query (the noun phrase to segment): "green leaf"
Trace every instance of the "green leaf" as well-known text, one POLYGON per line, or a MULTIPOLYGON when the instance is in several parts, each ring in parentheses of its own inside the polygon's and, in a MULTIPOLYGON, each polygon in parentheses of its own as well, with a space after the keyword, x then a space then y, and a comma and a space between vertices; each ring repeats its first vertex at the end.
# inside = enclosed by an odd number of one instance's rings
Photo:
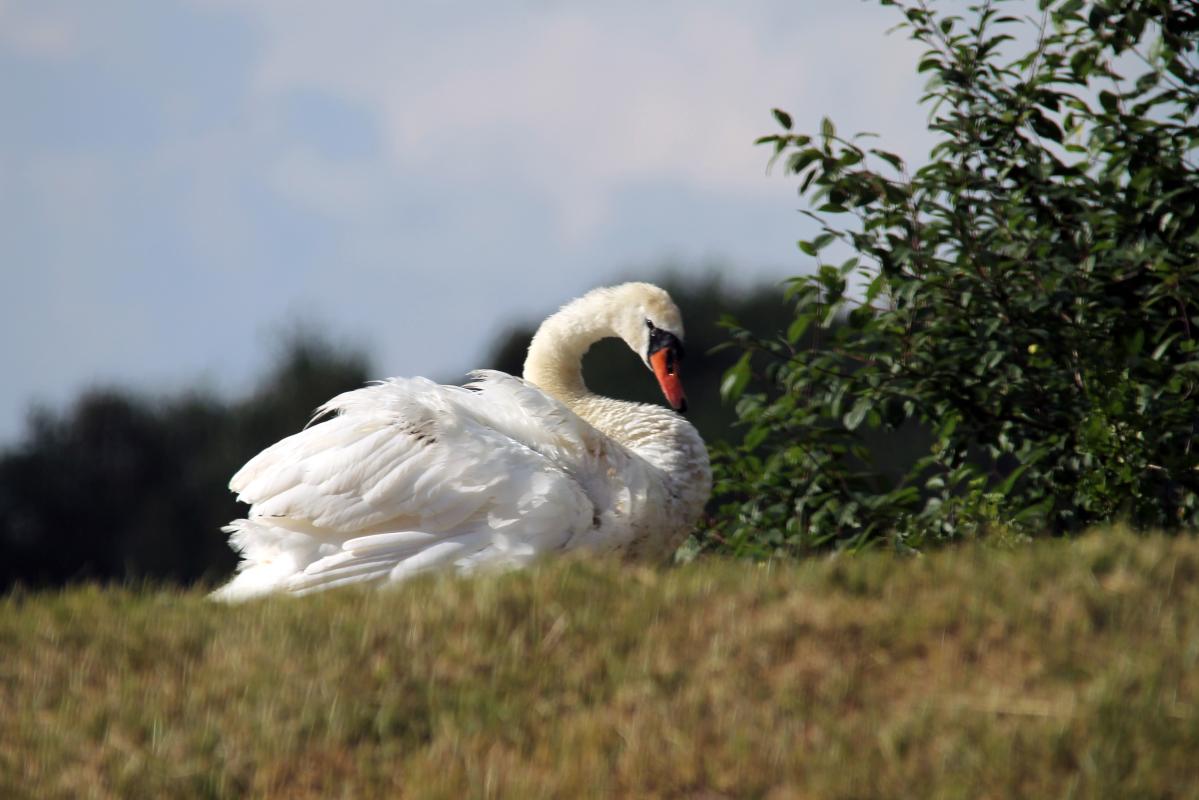
POLYGON ((850 411, 845 414, 843 418, 843 422, 846 428, 851 431, 857 429, 873 406, 872 398, 868 397, 860 397, 855 402, 850 411))
POLYGON ((809 148, 791 154, 787 163, 787 168, 789 172, 797 174, 801 172, 808 166, 821 157, 819 151, 813 148, 809 148))
POLYGON ((748 450, 754 450, 770 435, 770 428, 763 426, 757 426, 747 431, 742 442, 742 446, 748 450))
POLYGON ((721 398, 726 402, 731 402, 736 400, 741 396, 751 377, 750 360, 750 353, 745 353, 735 364, 726 371, 720 387, 721 398))
MULTIPOLYGON (((1167 336, 1160 342, 1151 355, 1151 360, 1155 361, 1159 361, 1166 352, 1172 343, 1181 336, 1181 331, 1167 336)), ((1136 332, 1143 336, 1143 331, 1136 332)))
POLYGON ((1056 123, 1046 117, 1038 114, 1031 119, 1031 124, 1034 131, 1040 136, 1059 143, 1063 141, 1063 135, 1061 130, 1056 123))
POLYGON ((815 237, 811 242, 812 246, 818 251, 823 249, 835 239, 833 234, 825 232, 815 237))
POLYGON ((879 274, 874 277, 867 286, 864 297, 866 303, 870 304, 877 298, 886 286, 885 275, 879 274))
POLYGON ((1030 465, 1026 464, 1022 464, 1018 466, 997 486, 995 491, 1002 495, 1007 495, 1012 489, 1019 478, 1028 470, 1030 465))
POLYGON ((775 118, 782 127, 788 130, 792 130, 792 119, 790 115, 780 109, 776 108, 771 110, 775 118))
POLYGON ((793 344, 799 341, 810 325, 813 320, 812 315, 805 314, 799 316, 792 322, 788 328, 786 336, 788 341, 793 344))
POLYGON ((887 163, 898 171, 902 171, 904 167, 904 161, 897 155, 891 153, 875 149, 871 149, 869 152, 887 163))

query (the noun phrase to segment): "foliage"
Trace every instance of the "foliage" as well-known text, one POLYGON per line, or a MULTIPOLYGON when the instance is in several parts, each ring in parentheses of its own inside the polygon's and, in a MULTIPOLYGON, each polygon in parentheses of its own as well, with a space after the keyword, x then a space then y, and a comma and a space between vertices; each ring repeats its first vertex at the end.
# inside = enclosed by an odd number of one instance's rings
POLYGON ((927 165, 911 173, 903 161, 859 136, 846 140, 826 118, 814 135, 795 133, 790 115, 775 111, 782 132, 762 138, 800 184, 820 232, 798 246, 818 263, 814 274, 793 279, 786 290, 795 312, 786 333, 772 338, 734 331, 744 353, 724 382, 745 427, 742 443, 721 453, 717 484, 720 523, 704 541, 711 548, 761 555, 834 545, 857 545, 889 535, 900 545, 916 545, 996 527, 1068 532, 1101 520, 1125 519, 1138 528, 1199 525, 1195 392, 1199 378, 1199 171, 1194 160, 1199 142, 1199 7, 1189 0, 1040 0, 1038 18, 1016 18, 1004 0, 961 5, 882 0, 903 13, 903 28, 928 49, 916 69, 930 76, 926 97, 936 142, 927 165), (868 437, 926 429, 932 446, 895 481, 884 481, 863 444, 868 437))
POLYGON ((95 390, 81 397, 67 414, 36 412, 24 441, 0 457, 0 589, 17 581, 27 585, 57 584, 77 580, 169 580, 187 583, 232 572, 235 558, 219 528, 239 514, 239 506, 226 487, 233 472, 263 447, 303 427, 315 407, 336 393, 363 385, 368 373, 362 356, 342 353, 313 337, 298 336, 289 344, 278 366, 267 375, 257 393, 231 403, 197 392, 157 399, 119 390, 95 390))
POLYGON ((0 795, 6 798, 105 797, 582 797, 1183 797, 1199 784, 1199 688, 1195 666, 1199 628, 1199 541, 1104 534, 999 552, 974 544, 908 560, 881 553, 770 566, 713 558, 672 571, 588 559, 477 579, 428 578, 388 592, 350 590, 229 607, 208 603, 200 592, 81 588, 0 597, 0 795))

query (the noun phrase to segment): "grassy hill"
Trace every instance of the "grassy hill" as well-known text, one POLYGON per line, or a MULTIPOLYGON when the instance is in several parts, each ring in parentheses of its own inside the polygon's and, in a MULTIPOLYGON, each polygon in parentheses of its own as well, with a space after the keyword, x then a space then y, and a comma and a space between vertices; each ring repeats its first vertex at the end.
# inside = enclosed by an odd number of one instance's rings
POLYGON ((975 544, 914 559, 879 554, 764 567, 713 560, 663 572, 608 563, 555 563, 535 571, 474 580, 428 579, 386 593, 354 591, 224 608, 192 592, 90 588, 10 595, 0 601, 0 797, 336 797, 347 796, 514 797, 661 796, 872 797, 1195 796, 1199 789, 1199 541, 1134 538, 1111 532, 1068 543, 1043 543, 1004 551, 975 544))

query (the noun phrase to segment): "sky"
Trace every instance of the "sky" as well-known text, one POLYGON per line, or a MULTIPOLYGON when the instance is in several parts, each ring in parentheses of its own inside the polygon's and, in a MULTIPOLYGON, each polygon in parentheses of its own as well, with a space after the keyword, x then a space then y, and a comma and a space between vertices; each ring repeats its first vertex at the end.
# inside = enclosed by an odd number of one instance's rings
POLYGON ((807 232, 794 180, 767 166, 769 152, 752 141, 776 130, 770 108, 790 110, 798 130, 815 131, 826 114, 842 132, 875 131, 884 148, 918 161, 929 145, 915 66, 920 47, 892 28, 897 12, 854 0, 637 2, 360 0, 339 4, 278 0, 0 0, 0 333, 5 380, 0 383, 0 446, 15 441, 33 404, 61 409, 84 388, 104 384, 167 392, 200 385, 235 397, 258 385, 287 331, 314 329, 368 353, 381 376, 422 374, 450 380, 476 365, 509 326, 536 320, 595 285, 660 275, 665 264, 699 275, 716 268, 733 282, 776 281, 812 268, 794 243, 807 232))

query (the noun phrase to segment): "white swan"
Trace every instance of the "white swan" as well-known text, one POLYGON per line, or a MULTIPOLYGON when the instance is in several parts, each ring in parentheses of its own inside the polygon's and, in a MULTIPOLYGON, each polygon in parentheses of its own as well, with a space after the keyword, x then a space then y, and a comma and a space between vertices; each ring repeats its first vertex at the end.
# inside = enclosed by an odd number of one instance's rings
POLYGON ((615 335, 621 338, 651 367, 672 407, 683 411, 685 399, 679 377, 683 329, 680 312, 664 290, 642 282, 591 291, 546 319, 531 342, 522 380, 500 372, 478 371, 468 388, 438 385, 424 378, 395 378, 334 397, 317 412, 337 414, 273 445, 245 464, 229 485, 250 508, 248 516, 224 528, 243 559, 233 580, 213 593, 216 599, 237 600, 275 592, 299 594, 349 583, 398 581, 428 569, 525 565, 543 554, 583 547, 645 559, 665 559, 692 529, 709 495, 711 480, 707 451, 696 429, 677 413, 660 406, 621 401, 589 393, 581 373, 581 357, 595 341, 615 335))

